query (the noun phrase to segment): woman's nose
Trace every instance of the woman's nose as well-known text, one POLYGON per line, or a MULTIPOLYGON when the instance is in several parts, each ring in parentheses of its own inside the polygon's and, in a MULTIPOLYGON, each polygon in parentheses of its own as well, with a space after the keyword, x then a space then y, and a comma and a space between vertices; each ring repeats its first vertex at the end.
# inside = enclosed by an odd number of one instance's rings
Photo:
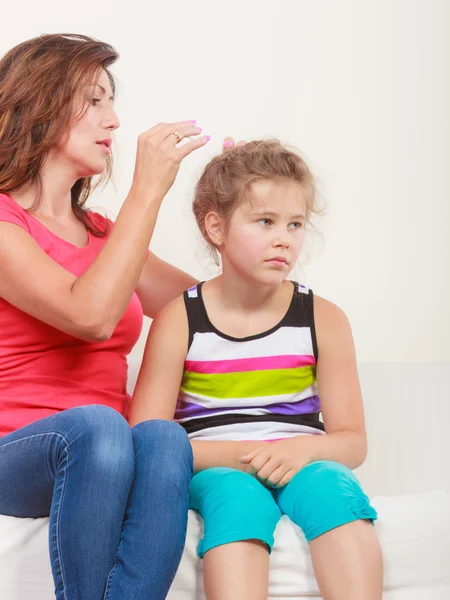
POLYGON ((112 131, 120 127, 120 122, 116 113, 113 109, 108 113, 110 114, 106 115, 103 121, 103 127, 112 131))

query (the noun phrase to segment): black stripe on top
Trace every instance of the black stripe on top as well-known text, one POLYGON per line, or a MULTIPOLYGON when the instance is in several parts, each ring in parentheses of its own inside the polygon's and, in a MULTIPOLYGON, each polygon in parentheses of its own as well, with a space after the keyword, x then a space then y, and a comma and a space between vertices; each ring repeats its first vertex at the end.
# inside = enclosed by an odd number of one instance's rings
POLYGON ((279 323, 270 329, 261 333, 241 338, 236 338, 228 335, 218 330, 210 321, 207 313, 202 294, 202 287, 204 282, 197 285, 198 297, 189 297, 188 291, 184 291, 184 299, 187 313, 189 328, 189 339, 188 350, 191 346, 193 339, 195 333, 199 333, 214 332, 220 337, 236 342, 243 342, 263 338, 273 333, 281 327, 310 327, 314 355, 317 362, 318 356, 318 352, 314 319, 314 312, 313 308, 314 298, 312 290, 305 294, 299 290, 299 283, 292 281, 294 289, 291 301, 288 309, 285 315, 279 323))
POLYGON ((191 419, 185 423, 180 423, 188 434, 196 432, 207 428, 228 425, 243 423, 268 422, 285 423, 308 426, 324 431, 324 425, 319 419, 319 413, 312 413, 301 415, 280 415, 272 414, 256 415, 234 414, 226 414, 215 416, 208 416, 203 418, 191 419))

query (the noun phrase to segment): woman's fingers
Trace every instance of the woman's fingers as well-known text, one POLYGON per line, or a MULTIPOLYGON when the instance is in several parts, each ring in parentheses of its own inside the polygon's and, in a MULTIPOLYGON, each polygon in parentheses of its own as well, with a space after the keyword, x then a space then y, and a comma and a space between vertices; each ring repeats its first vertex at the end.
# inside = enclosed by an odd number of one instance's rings
POLYGON ((180 143, 183 139, 198 136, 202 133, 202 128, 196 125, 191 122, 182 122, 178 123, 169 124, 164 130, 163 135, 165 135, 164 142, 170 143, 170 145, 175 146, 180 143))
POLYGON ((190 121, 182 121, 170 123, 159 123, 141 134, 140 136, 149 137, 156 143, 163 143, 166 141, 170 141, 172 146, 177 144, 176 137, 171 134, 178 133, 182 139, 183 137, 198 135, 202 130, 194 119, 190 121))
POLYGON ((225 137, 223 141, 223 152, 225 152, 230 150, 235 147, 233 146, 235 145, 234 140, 232 137, 225 137))
POLYGON ((195 124, 197 122, 195 121, 182 122, 167 124, 165 128, 159 131, 159 135, 165 135, 164 144, 175 148, 175 157, 181 162, 186 156, 202 146, 206 145, 210 138, 210 135, 200 135, 202 132, 202 128, 195 124), (190 140, 180 146, 178 146, 182 141, 188 139, 190 140))
POLYGON ((236 144, 233 137, 225 137, 223 143, 223 151, 226 152, 232 150, 233 148, 246 145, 247 141, 243 140, 240 141, 236 144))
POLYGON ((181 162, 185 156, 209 142, 210 136, 200 136, 201 128, 193 121, 182 121, 171 123, 159 123, 139 136, 133 185, 140 189, 151 190, 160 201, 173 184, 181 162), (181 146, 177 145, 186 138, 190 138, 189 142, 181 146))
POLYGON ((184 144, 184 145, 177 149, 177 151, 180 156, 180 160, 182 160, 189 154, 195 150, 207 144, 210 139, 209 135, 205 136, 202 136, 198 138, 192 140, 184 144))

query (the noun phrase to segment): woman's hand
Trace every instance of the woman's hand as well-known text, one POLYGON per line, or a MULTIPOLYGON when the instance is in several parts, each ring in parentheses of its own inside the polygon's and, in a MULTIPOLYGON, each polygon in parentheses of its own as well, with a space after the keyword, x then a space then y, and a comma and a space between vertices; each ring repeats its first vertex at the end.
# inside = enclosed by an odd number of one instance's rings
POLYGON ((231 150, 236 147, 243 146, 247 143, 246 141, 242 140, 235 144, 234 138, 230 137, 226 137, 223 142, 223 151, 225 152, 231 150))
POLYGON ((241 457, 240 462, 248 465, 246 472, 251 475, 253 475, 269 488, 274 487, 283 487, 304 467, 308 464, 313 461, 309 436, 298 436, 291 438, 269 443, 265 443, 258 448, 244 456, 241 457))
POLYGON ((161 123, 153 127, 139 136, 135 168, 132 187, 140 192, 151 193, 156 198, 161 201, 164 197, 174 182, 182 160, 195 150, 205 145, 209 140, 211 136, 204 136, 198 137, 202 130, 196 126, 196 121, 184 121, 173 123, 161 123), (197 136, 179 147, 179 142, 187 137, 197 136))

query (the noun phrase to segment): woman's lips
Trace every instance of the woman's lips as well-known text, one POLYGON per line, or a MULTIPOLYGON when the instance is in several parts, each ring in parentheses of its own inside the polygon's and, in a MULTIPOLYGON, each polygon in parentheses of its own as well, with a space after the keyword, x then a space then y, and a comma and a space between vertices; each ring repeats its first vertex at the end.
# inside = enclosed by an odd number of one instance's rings
POLYGON ((111 152, 111 151, 110 147, 106 141, 102 141, 100 142, 96 142, 96 144, 102 148, 106 153, 110 154, 111 152))

